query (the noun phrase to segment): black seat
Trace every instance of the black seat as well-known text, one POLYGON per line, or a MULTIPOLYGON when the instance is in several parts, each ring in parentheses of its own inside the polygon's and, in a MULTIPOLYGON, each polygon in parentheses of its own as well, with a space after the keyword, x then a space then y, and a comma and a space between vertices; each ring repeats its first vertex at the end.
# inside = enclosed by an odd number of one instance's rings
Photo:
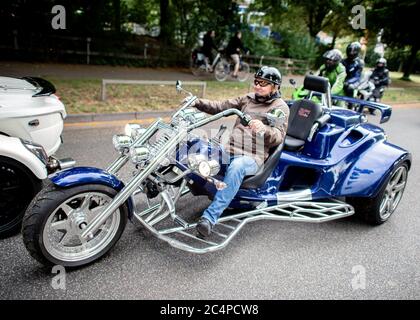
POLYGON ((246 189, 252 189, 260 187, 263 185, 274 169, 277 165, 280 158, 283 147, 283 144, 281 144, 274 148, 265 162, 263 166, 261 166, 255 175, 249 176, 244 179, 241 185, 241 188, 246 189))
MULTIPOLYGON (((288 130, 286 135, 284 148, 287 150, 294 151, 298 150, 303 147, 311 131, 313 126, 321 117, 323 113, 322 106, 308 99, 304 99, 295 101, 290 108, 290 112, 288 122, 288 130)), ((329 90, 329 84, 328 79, 317 76, 307 75, 304 80, 304 89, 311 91, 315 91, 325 95, 329 90)), ((328 121, 329 117, 324 119, 320 125, 325 124, 325 120, 328 121)))
POLYGON ((308 100, 305 99, 294 102, 290 109, 288 124, 288 129, 287 134, 285 140, 285 149, 292 151, 299 150, 304 144, 309 135, 314 124, 321 116, 323 111, 321 106, 315 102, 308 100))

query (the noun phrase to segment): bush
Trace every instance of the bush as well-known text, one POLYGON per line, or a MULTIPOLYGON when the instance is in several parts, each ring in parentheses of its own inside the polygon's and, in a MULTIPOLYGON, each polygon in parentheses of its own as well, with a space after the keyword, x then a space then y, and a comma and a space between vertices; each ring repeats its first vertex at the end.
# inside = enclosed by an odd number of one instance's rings
POLYGON ((283 35, 283 40, 281 41, 281 45, 284 57, 295 59, 308 60, 312 63, 316 59, 318 55, 318 51, 317 46, 314 39, 313 39, 307 34, 300 34, 288 31, 284 31, 280 33, 283 35))
POLYGON ((242 33, 242 40, 245 47, 249 49, 251 54, 259 56, 263 55, 268 56, 280 56, 280 49, 278 45, 276 45, 272 39, 268 38, 261 37, 261 36, 248 30, 244 30, 242 33))

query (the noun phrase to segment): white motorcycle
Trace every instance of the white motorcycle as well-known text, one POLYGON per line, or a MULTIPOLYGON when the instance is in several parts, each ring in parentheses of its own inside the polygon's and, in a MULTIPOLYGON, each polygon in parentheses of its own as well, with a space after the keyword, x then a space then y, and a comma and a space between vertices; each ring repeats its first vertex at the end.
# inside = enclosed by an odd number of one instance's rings
POLYGON ((7 237, 17 232, 20 228, 23 216, 27 206, 42 187, 42 182, 49 174, 61 169, 65 169, 74 166, 75 162, 70 158, 58 160, 53 155, 62 143, 61 135, 63 128, 63 120, 66 116, 65 107, 56 95, 54 86, 49 82, 41 78, 29 77, 20 78, 0 77, 0 238, 7 237))

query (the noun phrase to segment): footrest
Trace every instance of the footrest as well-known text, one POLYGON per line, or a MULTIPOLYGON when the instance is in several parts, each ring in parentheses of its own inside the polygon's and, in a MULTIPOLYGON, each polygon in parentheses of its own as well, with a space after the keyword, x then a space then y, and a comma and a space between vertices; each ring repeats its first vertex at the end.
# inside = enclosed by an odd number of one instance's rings
POLYGON ((161 239, 167 242, 172 246, 189 252, 198 253, 205 253, 215 251, 224 248, 247 222, 261 220, 274 220, 319 223, 351 216, 354 212, 354 208, 350 205, 340 201, 324 202, 317 202, 302 201, 298 202, 293 202, 283 203, 273 206, 253 210, 224 217, 222 217, 214 227, 210 236, 203 239, 200 237, 195 229, 197 223, 189 224, 185 226, 174 225, 158 229, 155 225, 148 224, 142 217, 135 214, 136 219, 156 236, 161 239))

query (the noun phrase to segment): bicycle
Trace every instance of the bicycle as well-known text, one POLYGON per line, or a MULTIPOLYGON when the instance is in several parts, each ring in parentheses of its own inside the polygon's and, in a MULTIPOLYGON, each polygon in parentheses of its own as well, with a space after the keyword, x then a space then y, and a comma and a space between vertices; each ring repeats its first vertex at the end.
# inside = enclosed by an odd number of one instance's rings
MULTIPOLYGON (((234 68, 234 63, 229 61, 223 57, 220 51, 219 51, 211 64, 209 62, 207 57, 202 53, 195 49, 191 54, 190 67, 192 74, 196 76, 200 76, 214 71, 215 78, 219 81, 225 81, 232 72, 234 68)), ((243 82, 247 80, 249 76, 250 66, 246 63, 241 60, 237 80, 243 82)))
MULTIPOLYGON (((233 61, 222 58, 216 65, 216 66, 214 70, 216 80, 221 81, 221 82, 226 80, 228 76, 232 73, 234 69, 234 65, 233 61)), ((240 63, 240 65, 237 77, 238 81, 242 82, 246 81, 249 77, 250 68, 248 63, 244 62, 241 58, 240 63)))

